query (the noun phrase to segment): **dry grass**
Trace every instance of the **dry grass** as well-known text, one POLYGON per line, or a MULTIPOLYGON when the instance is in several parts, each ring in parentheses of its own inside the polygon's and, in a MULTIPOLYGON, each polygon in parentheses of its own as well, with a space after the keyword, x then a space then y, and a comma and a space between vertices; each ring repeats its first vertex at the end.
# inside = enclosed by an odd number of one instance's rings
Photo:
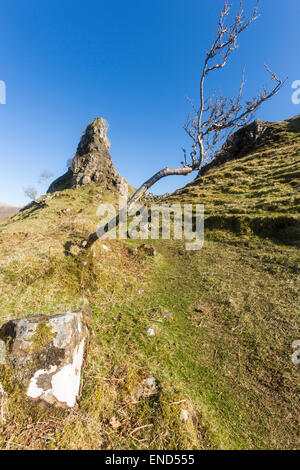
MULTIPOLYGON (((82 395, 76 409, 68 411, 34 409, 20 399, 20 392, 10 384, 5 391, 7 395, 6 422, 0 425, 0 449, 299 449, 299 369, 291 362, 292 342, 300 339, 299 318, 299 253, 293 239, 256 236, 252 229, 239 233, 218 227, 206 232, 205 248, 198 252, 186 252, 181 242, 155 241, 157 256, 148 257, 133 250, 139 242, 104 241, 110 251, 106 251, 98 241, 91 253, 81 253, 80 242, 95 227, 99 188, 93 185, 79 190, 67 190, 18 214, 0 226, 0 292, 1 304, 0 321, 37 313, 52 314, 77 308, 88 302, 93 312, 93 332, 87 366, 84 371, 82 395), (156 384, 155 390, 144 390, 142 385, 148 377, 154 377, 156 384), (155 325, 156 336, 149 337, 146 330, 155 325)), ((213 194, 217 194, 238 207, 240 194, 246 207, 252 207, 255 215, 258 201, 289 198, 290 182, 277 187, 281 192, 269 193, 269 185, 262 177, 258 188, 249 183, 242 161, 230 163, 214 172, 216 183, 206 182, 209 211, 219 208, 222 217, 222 204, 214 204, 213 194), (231 181, 237 192, 230 196, 225 191, 221 196, 217 171, 230 181, 226 171, 234 171, 236 177, 231 181), (246 190, 257 195, 245 202, 246 190)), ((181 194, 184 201, 203 202, 198 183, 185 188, 189 191, 181 194)), ((289 199, 287 214, 295 218, 294 206, 289 199)), ((249 171, 258 165, 256 156, 251 156, 249 171)), ((102 200, 115 200, 114 194, 102 194, 102 200)), ((287 167, 278 172, 287 180, 287 167)), ((274 165, 284 165, 279 156, 274 165)), ((262 217, 273 215, 264 209, 262 217)), ((264 158, 265 171, 269 168, 264 158)))

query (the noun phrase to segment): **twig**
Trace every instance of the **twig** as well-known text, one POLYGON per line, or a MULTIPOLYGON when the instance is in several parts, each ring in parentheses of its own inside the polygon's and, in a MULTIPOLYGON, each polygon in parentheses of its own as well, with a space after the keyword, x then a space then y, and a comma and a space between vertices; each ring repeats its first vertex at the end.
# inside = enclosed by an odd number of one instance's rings
POLYGON ((153 425, 154 424, 150 424, 148 425, 144 425, 136 428, 128 434, 130 435, 128 436, 132 436, 135 433, 142 429, 149 427, 152 427, 153 425))

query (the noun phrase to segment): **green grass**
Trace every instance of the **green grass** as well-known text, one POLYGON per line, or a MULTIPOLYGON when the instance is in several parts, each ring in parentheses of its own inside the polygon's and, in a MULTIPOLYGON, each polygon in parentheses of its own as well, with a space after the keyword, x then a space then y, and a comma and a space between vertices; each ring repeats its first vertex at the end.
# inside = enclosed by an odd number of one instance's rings
POLYGON ((279 230, 288 229, 288 233, 280 233, 278 238, 295 241, 299 239, 300 232, 299 225, 295 220, 299 221, 300 203, 299 189, 300 185, 300 118, 296 118, 280 123, 272 123, 272 127, 276 130, 276 140, 266 140, 253 153, 210 170, 204 176, 197 179, 167 198, 167 202, 201 203, 205 205, 206 223, 207 229, 223 228, 238 232, 248 229, 257 235, 273 235, 277 233, 276 225, 280 224, 279 230), (289 227, 298 225, 293 232, 289 227))
MULTIPOLYGON (((286 211, 264 209, 260 214, 255 208, 261 202, 295 197, 295 188, 287 179, 287 165, 292 165, 291 154, 284 159, 279 139, 274 146, 278 161, 263 159, 266 173, 272 164, 285 179, 272 193, 268 178, 259 177, 260 156, 248 156, 256 173, 250 186, 242 158, 213 171, 215 182, 205 180, 206 193, 197 181, 171 197, 190 202, 203 202, 202 195, 207 195, 209 217, 219 218, 205 233, 205 247, 198 252, 187 252, 182 241, 154 241, 157 256, 150 257, 133 250, 141 243, 132 241, 104 241, 110 250, 104 250, 100 240, 89 253, 82 253, 80 243, 97 224, 96 209, 100 201, 115 202, 116 194, 104 193, 96 185, 56 193, 54 197, 26 209, 0 225, 0 322, 37 313, 52 314, 90 305, 93 315, 93 328, 79 405, 73 410, 30 410, 10 383, 7 389, 6 423, 0 425, 0 449, 300 449, 299 428, 299 369, 291 362, 292 342, 300 339, 299 316, 299 252, 295 240, 297 227, 286 222, 298 217, 289 198, 286 211), (157 385, 154 393, 141 393, 141 385, 148 377, 154 377, 157 385), (222 192, 225 180, 233 184, 235 193, 222 192), (242 202, 246 212, 235 213, 228 207, 239 208, 242 202), (148 327, 157 329, 154 338, 147 335, 148 327), (188 411, 188 422, 182 422, 182 410, 188 411), (279 217, 283 217, 282 234, 278 233, 279 217), (225 204, 215 203, 214 194, 225 204), (235 178, 229 177, 235 167, 235 178)), ((290 122, 285 139, 297 139, 290 127, 296 125, 290 122)))

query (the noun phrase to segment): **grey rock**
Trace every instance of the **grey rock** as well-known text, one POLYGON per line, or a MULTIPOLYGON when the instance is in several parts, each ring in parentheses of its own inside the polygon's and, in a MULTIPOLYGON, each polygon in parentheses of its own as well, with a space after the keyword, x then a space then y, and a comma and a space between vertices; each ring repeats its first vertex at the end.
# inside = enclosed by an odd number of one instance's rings
POLYGON ((257 119, 256 120, 238 130, 229 137, 221 149, 213 160, 202 167, 196 177, 203 176, 212 168, 217 167, 228 161, 237 159, 245 156, 248 152, 253 150, 275 131, 270 124, 270 123, 257 119))
POLYGON ((20 319, 12 320, 2 326, 0 330, 0 343, 5 345, 6 355, 5 360, 6 366, 0 369, 0 376, 4 376, 9 371, 28 399, 35 402, 41 400, 55 406, 62 407, 73 407, 79 394, 81 378, 81 372, 89 336, 89 327, 91 320, 89 311, 87 307, 84 311, 63 313, 53 316, 38 315, 20 319))
POLYGON ((69 188, 76 188, 90 184, 92 182, 102 185, 103 189, 115 189, 122 195, 127 195, 128 187, 127 181, 117 172, 110 155, 110 143, 107 137, 107 128, 106 121, 102 118, 95 118, 87 127, 80 141, 75 155, 67 172, 52 183, 47 192, 50 193, 69 188))

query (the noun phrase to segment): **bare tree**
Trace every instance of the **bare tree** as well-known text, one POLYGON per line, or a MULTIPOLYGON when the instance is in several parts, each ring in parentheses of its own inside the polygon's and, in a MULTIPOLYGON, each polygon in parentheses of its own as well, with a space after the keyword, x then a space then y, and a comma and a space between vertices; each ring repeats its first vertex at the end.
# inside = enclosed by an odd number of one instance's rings
POLYGON ((35 200, 37 196, 37 191, 33 186, 29 186, 26 188, 24 188, 24 194, 28 197, 33 200, 35 200))
POLYGON ((40 181, 41 183, 48 182, 49 179, 53 177, 53 175, 50 171, 46 170, 45 171, 44 169, 40 175, 40 181))
MULTIPOLYGON (((236 96, 225 97, 220 93, 214 93, 205 99, 205 82, 211 72, 223 69, 226 65, 231 54, 237 49, 239 36, 259 17, 258 10, 259 0, 258 0, 250 16, 245 14, 242 0, 240 0, 239 10, 230 23, 232 6, 225 0, 219 17, 216 37, 206 55, 201 75, 199 89, 200 93, 198 106, 188 98, 192 111, 188 116, 184 126, 185 131, 192 141, 191 150, 188 157, 184 148, 184 160, 181 167, 175 168, 165 168, 159 171, 142 185, 135 193, 121 212, 128 210, 142 197, 149 188, 162 178, 172 175, 187 175, 194 171, 198 171, 203 163, 215 157, 229 135, 248 123, 262 104, 274 96, 281 89, 283 82, 265 65, 266 70, 274 84, 270 89, 263 87, 252 99, 243 101, 242 96, 245 83, 245 69, 243 73, 242 81, 236 96)), ((100 229, 103 233, 118 225, 122 214, 121 213, 100 229)), ((97 232, 91 234, 84 246, 89 247, 98 239, 97 232)))

